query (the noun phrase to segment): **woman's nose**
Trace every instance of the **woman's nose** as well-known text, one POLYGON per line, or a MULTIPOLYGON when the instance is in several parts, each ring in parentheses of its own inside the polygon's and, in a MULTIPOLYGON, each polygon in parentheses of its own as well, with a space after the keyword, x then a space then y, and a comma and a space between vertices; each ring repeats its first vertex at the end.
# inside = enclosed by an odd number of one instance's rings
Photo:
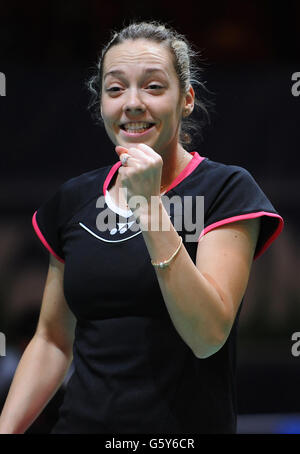
POLYGON ((130 90, 124 104, 124 110, 126 113, 137 114, 138 114, 145 111, 145 106, 142 101, 137 91, 138 90, 130 90))

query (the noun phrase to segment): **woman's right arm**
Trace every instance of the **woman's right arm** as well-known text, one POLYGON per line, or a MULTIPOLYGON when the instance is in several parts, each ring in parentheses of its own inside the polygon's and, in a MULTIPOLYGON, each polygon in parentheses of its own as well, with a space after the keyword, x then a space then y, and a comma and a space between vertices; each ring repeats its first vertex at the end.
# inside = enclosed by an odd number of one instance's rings
POLYGON ((71 364, 75 325, 76 321, 65 300, 63 290, 63 283, 64 265, 50 254, 50 262, 44 290, 40 315, 36 332, 26 348, 17 367, 0 419, 0 434, 23 434, 39 415, 60 387, 66 375, 71 364))

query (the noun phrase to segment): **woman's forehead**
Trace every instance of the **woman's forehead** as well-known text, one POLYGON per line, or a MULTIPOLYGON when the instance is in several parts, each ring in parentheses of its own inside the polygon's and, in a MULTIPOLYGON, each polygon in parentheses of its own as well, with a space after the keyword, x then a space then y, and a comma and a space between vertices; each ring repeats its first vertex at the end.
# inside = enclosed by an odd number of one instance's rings
POLYGON ((140 40, 128 40, 112 47, 106 54, 104 60, 104 68, 105 72, 109 71, 114 67, 124 67, 133 65, 141 68, 149 65, 152 67, 156 67, 164 70, 167 72, 174 70, 171 53, 170 52, 166 45, 148 40, 140 40))

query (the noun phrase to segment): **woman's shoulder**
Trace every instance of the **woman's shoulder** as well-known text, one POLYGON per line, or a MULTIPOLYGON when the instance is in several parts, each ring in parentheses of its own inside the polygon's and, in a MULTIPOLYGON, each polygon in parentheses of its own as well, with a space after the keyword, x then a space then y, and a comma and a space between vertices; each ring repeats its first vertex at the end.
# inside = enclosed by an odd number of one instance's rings
POLYGON ((98 197, 102 194, 104 182, 112 166, 112 165, 101 167, 79 174, 68 179, 59 185, 55 193, 50 198, 50 203, 52 200, 60 206, 62 211, 66 212, 72 212, 89 201, 98 197))
POLYGON ((76 190, 76 189, 93 187, 94 184, 99 184, 103 178, 104 181, 112 166, 113 165, 105 166, 90 170, 72 177, 63 182, 61 186, 65 191, 72 190, 76 190))
POLYGON ((239 173, 244 174, 250 174, 249 170, 247 168, 237 164, 221 162, 222 161, 218 161, 208 158, 210 157, 206 157, 203 161, 203 169, 204 167, 207 172, 210 172, 216 174, 223 175, 221 174, 227 175, 239 173))
POLYGON ((201 190, 206 189, 212 191, 218 188, 224 188, 224 186, 233 181, 241 183, 243 182, 245 185, 257 183, 256 182, 251 172, 246 168, 240 165, 231 163, 227 163, 211 159, 209 156, 203 156, 201 162, 194 170, 190 176, 189 182, 195 186, 193 187, 200 186, 201 190))

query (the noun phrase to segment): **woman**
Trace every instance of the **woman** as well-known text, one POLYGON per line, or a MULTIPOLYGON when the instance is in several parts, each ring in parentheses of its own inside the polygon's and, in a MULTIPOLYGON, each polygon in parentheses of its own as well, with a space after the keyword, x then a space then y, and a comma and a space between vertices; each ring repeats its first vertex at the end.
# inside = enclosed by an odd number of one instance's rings
MULTIPOLYGON (((236 326, 253 259, 258 257, 281 232, 283 221, 250 174, 244 168, 222 164, 200 156, 197 151, 187 152, 183 145, 184 121, 191 115, 196 103, 193 82, 192 52, 185 38, 169 28, 153 22, 132 24, 115 35, 102 52, 96 75, 89 81, 107 133, 114 145, 119 159, 114 165, 94 170, 67 181, 33 216, 33 224, 37 234, 50 253, 50 262, 37 329, 18 366, 1 418, 1 433, 23 433, 35 419, 63 382, 73 357, 74 372, 68 384, 59 419, 51 433, 234 433, 236 429, 236 411, 234 383, 236 326), (202 229, 191 241, 190 227, 202 229), (166 206, 163 201, 176 197, 177 204, 166 206), (204 195, 204 213, 198 203, 204 195), (184 221, 176 231, 178 218, 184 221)), ((205 112, 205 105, 198 103, 205 112)))

